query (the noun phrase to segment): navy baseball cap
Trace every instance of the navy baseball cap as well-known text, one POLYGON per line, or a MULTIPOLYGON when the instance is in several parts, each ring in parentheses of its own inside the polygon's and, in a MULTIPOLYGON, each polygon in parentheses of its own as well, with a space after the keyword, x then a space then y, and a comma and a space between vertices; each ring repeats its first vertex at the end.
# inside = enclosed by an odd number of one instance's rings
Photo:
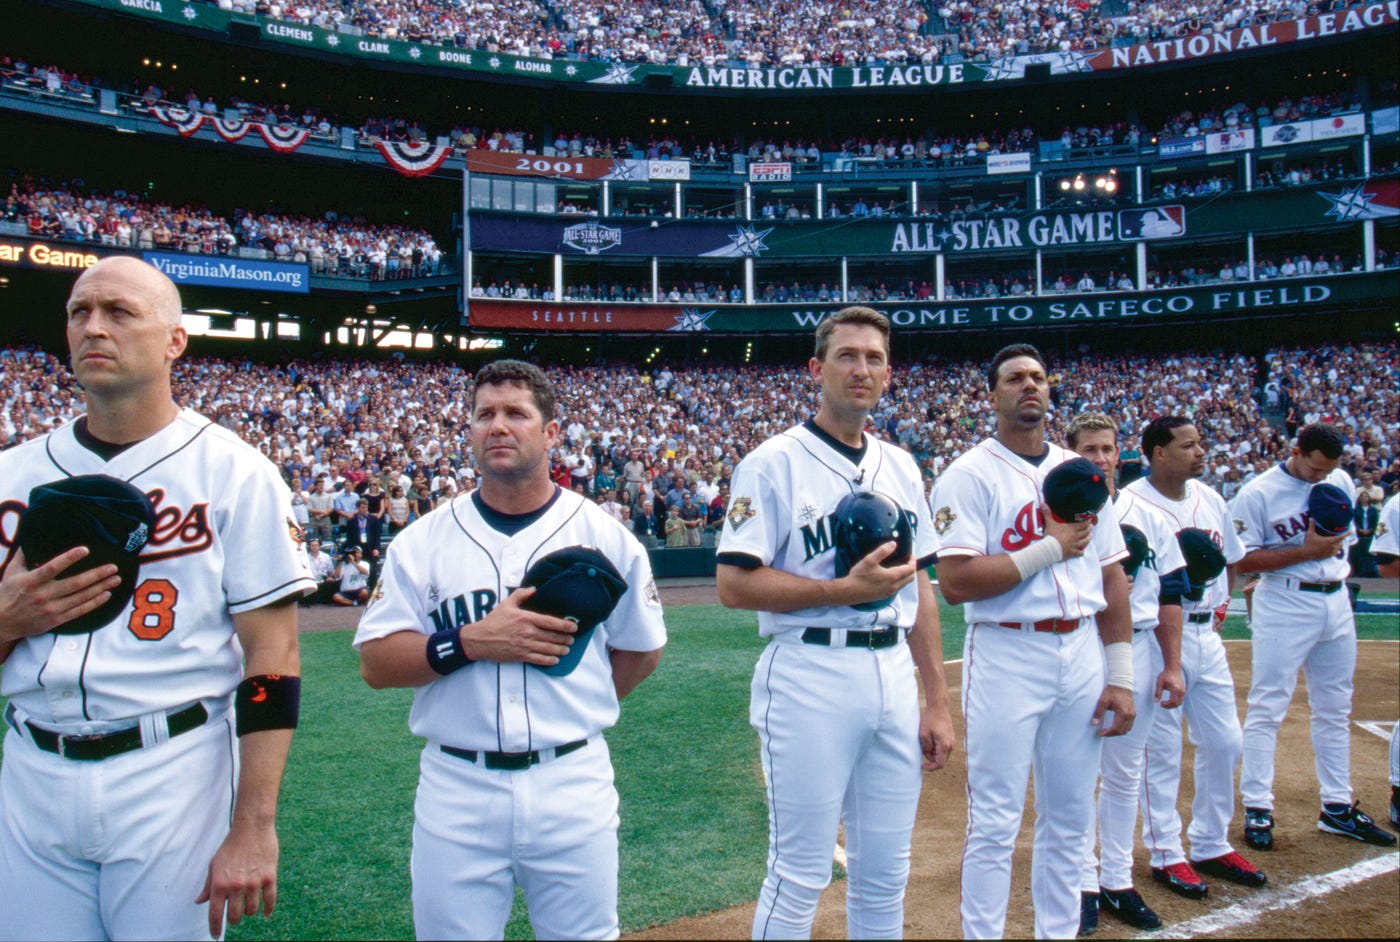
POLYGON ((1308 503, 1308 510, 1313 527, 1323 536, 1338 536, 1346 533, 1351 528, 1353 508, 1348 495, 1339 486, 1323 482, 1314 485, 1309 494, 1308 503))
POLYGON ((1055 519, 1061 522, 1097 521, 1097 515, 1109 498, 1108 484, 1104 473, 1094 463, 1083 457, 1076 457, 1062 463, 1051 470, 1044 479, 1042 487, 1045 501, 1055 519))
POLYGON ((609 616, 629 586, 611 561, 599 549, 583 546, 571 546, 552 552, 536 561, 525 574, 521 587, 536 587, 536 592, 522 603, 521 608, 573 621, 579 626, 573 643, 557 664, 546 667, 531 665, 551 676, 566 676, 578 665, 588 644, 587 640, 592 630, 609 616))

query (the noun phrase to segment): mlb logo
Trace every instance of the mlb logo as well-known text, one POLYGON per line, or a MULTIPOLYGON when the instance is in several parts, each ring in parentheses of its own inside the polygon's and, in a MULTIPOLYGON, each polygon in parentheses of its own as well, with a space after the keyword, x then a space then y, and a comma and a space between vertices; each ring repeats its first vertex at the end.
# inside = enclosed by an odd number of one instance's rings
POLYGON ((1146 209, 1124 210, 1118 213, 1119 238, 1123 240, 1141 240, 1179 237, 1186 232, 1185 209, 1183 205, 1177 204, 1146 209))

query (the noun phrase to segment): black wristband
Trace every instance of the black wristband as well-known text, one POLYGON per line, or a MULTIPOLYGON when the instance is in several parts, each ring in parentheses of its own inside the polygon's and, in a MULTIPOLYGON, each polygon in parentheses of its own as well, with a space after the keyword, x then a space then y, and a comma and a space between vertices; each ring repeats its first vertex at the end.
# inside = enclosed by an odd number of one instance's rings
POLYGON ((235 694, 236 733, 240 737, 253 732, 274 729, 293 729, 298 725, 300 700, 301 678, 297 676, 264 674, 246 678, 239 684, 235 694))
POLYGON ((446 629, 430 635, 427 640, 426 652, 428 665, 437 673, 445 676, 474 662, 465 652, 461 642, 460 629, 446 629))

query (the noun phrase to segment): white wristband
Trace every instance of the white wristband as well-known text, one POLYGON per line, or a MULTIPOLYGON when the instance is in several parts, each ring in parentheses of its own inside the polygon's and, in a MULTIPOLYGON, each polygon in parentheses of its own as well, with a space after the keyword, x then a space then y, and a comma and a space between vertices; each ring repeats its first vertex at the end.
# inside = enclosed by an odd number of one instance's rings
POLYGON ((1036 573, 1063 559, 1063 547, 1057 539, 1043 538, 1024 548, 1008 554, 1020 574, 1022 583, 1036 573))
POLYGON ((1132 646, 1130 642, 1117 642, 1103 645, 1106 665, 1106 681, 1107 685, 1123 688, 1129 691, 1133 690, 1134 678, 1132 646))

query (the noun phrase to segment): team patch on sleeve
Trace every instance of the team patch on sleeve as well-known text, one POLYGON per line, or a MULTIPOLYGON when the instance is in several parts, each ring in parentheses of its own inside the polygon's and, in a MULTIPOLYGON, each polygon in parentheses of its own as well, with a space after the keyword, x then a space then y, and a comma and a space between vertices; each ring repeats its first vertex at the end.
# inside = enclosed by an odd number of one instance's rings
POLYGON ((644 594, 647 601, 653 604, 660 604, 659 592, 654 579, 647 581, 644 591, 644 594))
POLYGON ((382 575, 377 581, 368 604, 371 605, 383 598, 385 593, 384 579, 382 575))
POLYGON ((303 546, 305 542, 305 533, 301 526, 291 517, 285 518, 289 534, 295 546, 299 548, 303 546))
POLYGON ((1239 535, 1243 534, 1248 528, 1247 523, 1241 519, 1235 518, 1233 522, 1236 534, 1239 535))
POLYGON ((732 529, 737 530, 757 514, 752 505, 752 499, 748 497, 735 497, 730 504, 730 509, 727 516, 732 529))
POLYGON ((943 506, 937 512, 935 516, 934 525, 935 531, 941 536, 946 534, 951 528, 953 524, 957 519, 957 515, 951 511, 951 506, 943 506))

